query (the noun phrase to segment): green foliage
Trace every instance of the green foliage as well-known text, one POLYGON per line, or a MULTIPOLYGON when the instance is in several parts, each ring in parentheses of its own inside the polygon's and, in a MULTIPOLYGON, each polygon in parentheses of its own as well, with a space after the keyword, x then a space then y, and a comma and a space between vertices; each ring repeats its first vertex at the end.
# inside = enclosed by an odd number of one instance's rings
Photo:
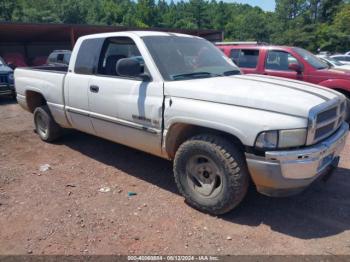
POLYGON ((262 10, 258 8, 249 9, 245 12, 241 14, 232 16, 229 23, 225 26, 225 32, 230 36, 234 36, 236 40, 244 41, 255 40, 265 42, 269 42, 269 32, 267 24, 268 22, 266 14, 262 10))
POLYGON ((344 6, 343 7, 336 15, 334 19, 334 29, 345 33, 349 35, 350 33, 350 4, 348 4, 344 6))
POLYGON ((197 28, 205 28, 209 27, 208 14, 209 9, 207 9, 207 7, 208 3, 206 1, 202 0, 190 0, 189 3, 189 12, 191 13, 197 28))
POLYGON ((84 1, 66 0, 61 0, 58 5, 57 1, 55 4, 57 11, 58 9, 58 14, 61 22, 65 23, 74 24, 81 24, 86 23, 86 21, 88 10, 88 5, 87 1, 83 2, 84 1))
POLYGON ((276 26, 271 35, 271 41, 277 44, 297 45, 313 51, 319 50, 343 52, 349 49, 350 33, 350 5, 349 1, 337 0, 295 0, 291 1, 285 0, 276 0, 276 18, 275 22, 276 26))
POLYGON ((158 24, 156 18, 156 6, 154 0, 139 0, 136 6, 136 17, 141 27, 148 27, 155 26, 158 24))
POLYGON ((315 51, 319 49, 330 51, 341 51, 350 50, 350 0, 276 0, 276 12, 266 12, 257 7, 220 0, 181 0, 176 2, 167 0, 25 0, 0 0, 0 21, 15 22, 87 24, 110 25, 119 25, 142 28, 160 27, 167 28, 198 29, 213 29, 224 30, 225 40, 236 40, 245 41, 254 40, 287 45, 297 45, 315 51))
POLYGON ((11 20, 21 22, 30 22, 34 21, 40 23, 56 23, 61 22, 58 12, 57 12, 55 4, 53 0, 37 0, 35 1, 17 0, 16 5, 12 12, 11 20))
POLYGON ((16 7, 18 7, 18 1, 14 0, 1 0, 0 3, 0 20, 8 21, 12 20, 12 16, 14 11, 15 11, 16 7))

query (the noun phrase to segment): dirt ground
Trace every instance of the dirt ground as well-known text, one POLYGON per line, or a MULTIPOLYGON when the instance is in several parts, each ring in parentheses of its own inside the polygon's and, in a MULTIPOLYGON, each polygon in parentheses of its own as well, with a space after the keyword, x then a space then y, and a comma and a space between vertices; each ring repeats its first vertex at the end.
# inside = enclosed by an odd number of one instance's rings
POLYGON ((41 141, 33 131, 32 115, 24 111, 13 101, 0 97, 0 254, 193 254, 350 254, 350 146, 349 139, 342 157, 340 167, 332 178, 326 183, 319 181, 305 192, 295 197, 280 199, 264 197, 252 190, 242 204, 231 213, 221 217, 213 217, 199 212, 186 205, 183 198, 179 195, 174 182, 171 163, 144 153, 98 138, 78 132, 69 133, 53 145, 41 141), (39 167, 48 163, 52 168, 45 172, 40 172, 39 167), (110 192, 99 192, 102 187, 108 187, 110 192), (138 195, 128 196, 128 192, 134 192, 138 195))

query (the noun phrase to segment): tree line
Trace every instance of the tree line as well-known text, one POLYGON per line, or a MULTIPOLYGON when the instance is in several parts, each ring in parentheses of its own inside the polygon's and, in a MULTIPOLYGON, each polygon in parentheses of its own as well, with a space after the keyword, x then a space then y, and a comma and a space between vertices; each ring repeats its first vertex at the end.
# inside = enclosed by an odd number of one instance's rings
POLYGON ((193 0, 176 2, 163 0, 58 0, 0 0, 0 21, 15 22, 46 23, 90 24, 103 25, 118 25, 145 28, 157 27, 166 28, 197 29, 215 29, 224 31, 225 40, 250 41, 259 41, 282 45, 296 45, 313 51, 320 50, 335 52, 350 51, 350 0, 276 0, 276 8, 274 12, 267 12, 258 7, 253 7, 246 4, 231 3, 214 0, 193 0))

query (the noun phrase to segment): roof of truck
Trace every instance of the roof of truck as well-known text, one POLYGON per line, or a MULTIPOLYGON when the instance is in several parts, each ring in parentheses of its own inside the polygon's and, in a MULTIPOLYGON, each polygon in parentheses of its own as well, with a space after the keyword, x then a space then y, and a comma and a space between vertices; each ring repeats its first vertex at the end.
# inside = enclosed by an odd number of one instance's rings
POLYGON ((146 30, 148 31, 123 31, 117 32, 101 33, 83 36, 82 38, 94 38, 98 37, 100 38, 117 36, 124 35, 132 34, 136 35, 140 37, 151 36, 179 36, 186 37, 199 38, 196 36, 190 35, 172 32, 151 31, 146 30))
POLYGON ((179 33, 171 32, 149 31, 129 31, 131 32, 135 34, 136 34, 141 37, 144 36, 153 36, 158 35, 171 36, 175 35, 176 36, 183 36, 192 37, 196 37, 196 36, 179 33))

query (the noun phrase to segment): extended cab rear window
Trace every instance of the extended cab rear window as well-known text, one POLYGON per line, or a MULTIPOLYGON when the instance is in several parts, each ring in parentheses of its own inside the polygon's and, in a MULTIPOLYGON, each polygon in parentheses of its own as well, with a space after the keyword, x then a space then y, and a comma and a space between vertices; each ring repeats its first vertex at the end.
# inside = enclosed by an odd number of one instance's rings
POLYGON ((74 72, 78 74, 88 74, 86 75, 94 74, 96 68, 99 60, 99 57, 104 40, 104 38, 97 38, 93 39, 87 39, 82 42, 77 55, 74 72))
POLYGON ((230 57, 234 63, 240 67, 245 68, 256 68, 258 63, 259 54, 259 50, 253 49, 232 49, 230 53, 230 57))

